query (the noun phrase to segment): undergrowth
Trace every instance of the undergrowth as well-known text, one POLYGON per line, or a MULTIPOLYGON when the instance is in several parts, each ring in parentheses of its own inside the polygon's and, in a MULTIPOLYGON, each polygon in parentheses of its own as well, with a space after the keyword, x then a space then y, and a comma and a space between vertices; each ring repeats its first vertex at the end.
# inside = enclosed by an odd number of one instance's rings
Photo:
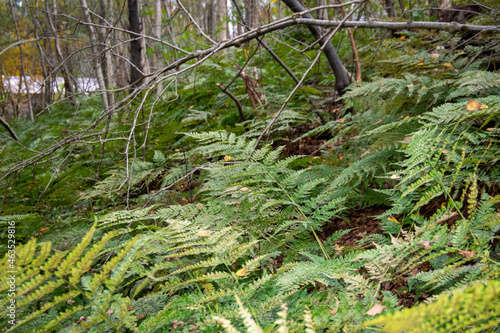
MULTIPOLYGON (((223 94, 208 93, 215 83, 209 72, 220 71, 219 81, 235 74, 223 60, 208 61, 193 78, 186 75, 184 85, 176 101, 165 100, 156 106, 162 114, 152 123, 148 148, 141 157, 126 161, 119 139, 110 142, 103 154, 101 144, 73 145, 69 150, 57 150, 52 157, 35 161, 7 183, 0 226, 7 246, 10 234, 16 234, 16 253, 2 247, 0 294, 12 292, 9 278, 15 266, 15 297, 2 297, 0 315, 8 319, 10 298, 16 300, 16 325, 0 322, 1 331, 191 332, 238 331, 258 332, 417 331, 498 331, 498 305, 500 202, 499 134, 500 130, 500 75, 484 70, 483 60, 471 61, 458 51, 447 54, 400 52, 393 60, 376 62, 378 73, 366 82, 352 85, 342 101, 345 114, 332 113, 329 105, 309 105, 310 94, 326 98, 327 76, 317 82, 315 87, 302 90, 263 141, 257 139, 285 95, 285 83, 264 79, 268 103, 256 109, 244 107, 249 120, 241 122, 232 102, 223 94), (361 231, 363 238, 351 247, 342 242, 357 229, 325 231, 337 219, 349 220, 351 212, 375 207, 384 211, 375 218, 382 232, 361 231), (287 154, 295 144, 300 153, 287 154), (314 149, 304 148, 308 142, 315 142, 314 149)), ((98 106, 89 102, 76 114, 63 108, 52 111, 59 120, 33 125, 22 134, 21 141, 31 141, 30 148, 17 155, 13 142, 2 148, 2 174, 58 141, 60 132, 76 131, 98 116, 98 106)), ((110 136, 118 139, 130 124, 126 114, 120 114, 110 136)), ((276 74, 263 56, 254 62, 263 67, 264 77, 276 74)), ((233 90, 245 102, 245 87, 241 84, 233 90)))

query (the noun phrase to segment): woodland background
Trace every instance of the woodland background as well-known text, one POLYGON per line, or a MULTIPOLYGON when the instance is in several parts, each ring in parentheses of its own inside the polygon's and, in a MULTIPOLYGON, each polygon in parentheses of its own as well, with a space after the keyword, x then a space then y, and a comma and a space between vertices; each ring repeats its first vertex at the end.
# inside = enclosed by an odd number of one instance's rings
POLYGON ((500 131, 500 3, 496 0, 264 0, 175 0, 0 0, 0 188, 1 192, 0 219, 0 330, 7 332, 55 331, 60 332, 222 332, 495 332, 499 331, 500 191, 499 139, 500 131), (8 308, 14 302, 15 314, 8 308))

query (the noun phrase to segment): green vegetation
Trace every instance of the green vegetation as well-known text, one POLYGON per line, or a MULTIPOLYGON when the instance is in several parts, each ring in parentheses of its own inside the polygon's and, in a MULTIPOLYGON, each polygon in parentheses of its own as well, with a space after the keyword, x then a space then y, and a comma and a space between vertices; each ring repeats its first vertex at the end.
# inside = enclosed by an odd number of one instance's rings
MULTIPOLYGON (((112 114, 104 145, 106 122, 93 123, 104 114, 100 96, 79 96, 76 105, 62 99, 33 122, 20 118, 10 122, 24 147, 10 139, 0 149, 3 198, 0 221, 0 318, 0 331, 5 332, 381 332, 499 332, 500 322, 500 72, 491 65, 499 62, 498 30, 476 39, 481 46, 462 46, 461 38, 447 33, 403 32, 395 37, 372 40, 372 32, 358 30, 357 36, 364 81, 352 84, 341 98, 334 94, 334 76, 323 57, 278 118, 277 112, 295 84, 262 48, 250 61, 259 73, 257 92, 266 95, 254 109, 240 77, 229 90, 241 101, 246 119, 243 123, 233 100, 218 89, 216 84, 231 81, 238 73, 233 63, 244 64, 257 46, 250 43, 164 81, 166 89, 160 100, 143 92, 127 107, 112 114), (15 300, 16 326, 8 322, 10 300, 15 300), (9 234, 15 234, 15 255, 9 252, 9 234), (11 275, 15 269, 15 297, 6 297, 12 290, 11 275), (496 42, 484 56, 480 47, 496 42), (276 118, 273 128, 262 136, 268 123, 276 118)), ((273 44, 273 49, 300 78, 310 65, 288 47, 273 44)), ((336 35, 333 40, 345 62, 350 55, 349 41, 336 35)), ((304 39, 305 27, 291 27, 285 40, 304 39)), ((316 49, 304 53, 314 58, 316 49)))

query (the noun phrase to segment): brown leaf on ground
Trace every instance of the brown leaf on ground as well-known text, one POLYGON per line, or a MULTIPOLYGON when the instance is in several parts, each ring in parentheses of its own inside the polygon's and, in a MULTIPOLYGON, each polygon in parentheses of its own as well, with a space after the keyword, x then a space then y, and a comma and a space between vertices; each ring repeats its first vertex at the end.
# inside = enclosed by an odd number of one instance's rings
POLYGON ((373 307, 365 313, 366 315, 373 316, 381 314, 386 307, 387 306, 383 306, 380 302, 376 304, 373 307))

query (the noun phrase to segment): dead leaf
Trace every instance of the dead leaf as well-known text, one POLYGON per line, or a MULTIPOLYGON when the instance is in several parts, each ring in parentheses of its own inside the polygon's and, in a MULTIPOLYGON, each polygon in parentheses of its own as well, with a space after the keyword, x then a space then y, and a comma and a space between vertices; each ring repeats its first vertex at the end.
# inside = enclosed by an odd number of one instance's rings
POLYGON ((136 319, 141 319, 145 317, 144 315, 136 315, 136 319))
POLYGON ((106 312, 107 315, 109 316, 113 313, 115 312, 111 309, 108 309, 106 312))
POLYGON ((42 228, 38 231, 42 234, 44 233, 50 228, 46 227, 43 227, 45 228, 42 228))
POLYGON ((240 189, 240 191, 245 192, 249 191, 250 190, 246 187, 244 187, 240 189))
POLYGON ((481 103, 473 100, 471 99, 469 99, 467 103, 467 110, 470 111, 476 111, 480 109, 481 107, 481 103))
POLYGON ((226 155, 225 157, 224 155, 224 160, 227 161, 227 162, 232 160, 233 158, 230 156, 226 155))
POLYGON ((411 88, 415 85, 412 83, 411 83, 407 85, 407 88, 411 88))
POLYGON ((419 245, 423 245, 425 250, 427 250, 431 249, 430 242, 431 241, 422 241, 418 242, 419 245))
POLYGON ((365 313, 366 315, 373 316, 381 314, 386 307, 387 306, 383 306, 380 302, 376 304, 373 307, 365 313))
POLYGON ((391 216, 387 218, 389 219, 387 220, 397 223, 399 223, 399 221, 395 218, 391 216))
POLYGON ((432 53, 431 56, 432 59, 438 59, 440 56, 440 54, 438 53, 432 53))
POLYGON ((211 233, 211 231, 207 230, 200 230, 199 232, 198 230, 197 236, 200 237, 208 237, 211 233))
POLYGON ((475 256, 476 252, 477 251, 458 251, 458 253, 466 258, 473 258, 475 256))
POLYGON ((345 121, 345 118, 341 118, 341 119, 336 120, 337 122, 342 123, 345 121))
POLYGON ((402 40, 405 40, 405 36, 402 36, 398 39, 402 40))
POLYGON ((186 324, 182 321, 181 321, 176 320, 172 321, 172 329, 174 329, 174 330, 178 328, 178 327, 183 325, 186 324))
POLYGON ((411 142, 412 141, 412 137, 410 136, 404 138, 404 142, 411 142))
POLYGON ((390 234, 389 234, 391 238, 391 241, 393 245, 400 245, 401 243, 401 241, 394 237, 390 234))
POLYGON ((424 60, 420 60, 417 64, 419 66, 425 65, 424 64, 424 60))
POLYGON ((333 248, 337 251, 341 251, 345 246, 336 246, 333 248))
POLYGON ((489 131, 493 131, 497 129, 495 128, 488 128, 485 130, 489 131))
POLYGON ((247 274, 247 269, 248 268, 244 267, 243 268, 239 270, 236 272, 236 276, 242 277, 245 276, 246 272, 247 274))
POLYGON ((394 179, 399 179, 400 177, 400 175, 396 174, 393 175, 389 178, 394 179))
POLYGON ((337 313, 338 309, 338 308, 334 309, 329 311, 329 312, 331 315, 335 315, 337 313))
POLYGON ((74 300, 70 299, 66 302, 66 303, 70 305, 72 305, 76 302, 74 300))
POLYGON ((450 69, 454 69, 453 65, 450 63, 445 63, 442 65, 450 69))

